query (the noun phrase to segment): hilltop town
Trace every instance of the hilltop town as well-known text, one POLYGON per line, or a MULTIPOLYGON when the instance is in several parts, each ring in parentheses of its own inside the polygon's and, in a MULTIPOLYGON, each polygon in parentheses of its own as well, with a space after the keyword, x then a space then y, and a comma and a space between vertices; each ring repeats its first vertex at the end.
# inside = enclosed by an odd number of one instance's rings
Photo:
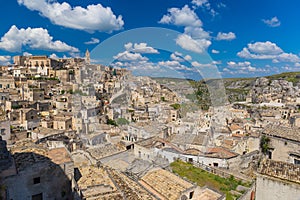
POLYGON ((208 200, 235 199, 247 200, 268 198, 273 195, 283 195, 284 199, 294 199, 300 196, 300 80, 300 74, 287 79, 276 77, 264 77, 252 79, 225 81, 225 91, 228 96, 223 104, 215 104, 210 100, 217 97, 209 93, 209 84, 215 80, 204 81, 201 85, 190 80, 162 79, 134 76, 131 71, 121 68, 91 64, 88 50, 85 58, 50 58, 46 56, 15 56, 13 65, 0 67, 0 78, 0 199, 90 199, 117 199, 208 200), (208 180, 203 183, 189 175, 197 171, 208 176, 213 175, 216 181, 234 183, 230 189, 219 188, 208 180))

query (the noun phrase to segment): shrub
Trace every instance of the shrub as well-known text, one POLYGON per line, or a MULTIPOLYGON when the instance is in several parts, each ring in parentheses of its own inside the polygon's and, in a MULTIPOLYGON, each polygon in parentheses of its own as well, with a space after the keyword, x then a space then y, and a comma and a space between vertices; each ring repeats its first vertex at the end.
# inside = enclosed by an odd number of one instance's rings
POLYGON ((108 119, 107 122, 108 126, 109 125, 117 126, 117 123, 113 120, 112 119, 108 119))
POLYGON ((177 103, 169 105, 174 108, 176 110, 180 109, 181 107, 181 105, 177 103))

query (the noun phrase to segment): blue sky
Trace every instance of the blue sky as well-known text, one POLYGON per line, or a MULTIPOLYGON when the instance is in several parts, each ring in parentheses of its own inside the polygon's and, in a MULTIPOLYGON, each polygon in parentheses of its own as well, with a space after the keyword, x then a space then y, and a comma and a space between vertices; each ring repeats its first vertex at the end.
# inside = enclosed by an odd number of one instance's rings
POLYGON ((12 63, 12 56, 17 55, 39 54, 57 57, 83 56, 86 49, 92 50, 93 60, 99 62, 106 59, 113 60, 112 66, 119 67, 126 67, 136 71, 136 74, 145 75, 154 73, 158 76, 162 74, 158 69, 167 68, 180 73, 187 72, 187 77, 196 78, 197 69, 204 73, 208 70, 218 71, 221 77, 239 77, 258 76, 290 71, 300 71, 300 11, 300 1, 294 0, 287 1, 277 0, 188 0, 154 0, 150 1, 142 0, 58 0, 12 0, 2 3, 1 10, 2 10, 0 32, 0 64, 12 63), (127 40, 119 38, 125 37, 124 32, 143 27, 156 27, 176 31, 172 38, 166 38, 157 44, 152 39, 160 40, 156 33, 147 34, 147 29, 143 30, 144 37, 138 37, 136 32, 129 32, 134 36, 127 40), (106 42, 110 37, 115 39, 113 45, 106 42), (166 44, 172 46, 165 51, 166 44))

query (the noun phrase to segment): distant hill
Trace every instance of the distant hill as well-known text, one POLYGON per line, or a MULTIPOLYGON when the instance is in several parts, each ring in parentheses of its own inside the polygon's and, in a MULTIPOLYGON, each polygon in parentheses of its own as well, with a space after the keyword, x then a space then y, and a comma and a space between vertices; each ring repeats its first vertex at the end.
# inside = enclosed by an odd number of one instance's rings
MULTIPOLYGON (((184 84, 190 84, 190 87, 194 89, 194 93, 197 98, 199 106, 203 109, 208 109, 211 103, 210 101, 210 97, 208 89, 207 84, 213 84, 214 80, 207 80, 206 82, 203 80, 198 81, 182 79, 172 78, 153 78, 158 82, 162 84, 168 85, 170 82, 174 90, 174 83, 180 87, 184 84)), ((227 97, 229 102, 244 101, 256 82, 257 79, 262 77, 255 77, 253 78, 226 78, 222 79, 222 81, 226 90, 227 97)), ((300 86, 300 72, 285 72, 287 73, 276 74, 269 76, 264 77, 269 80, 269 84, 270 83, 275 80, 285 80, 292 83, 295 86, 299 84, 300 86)), ((192 97, 190 93, 187 97, 192 97)), ((260 86, 255 86, 258 87, 260 86)))

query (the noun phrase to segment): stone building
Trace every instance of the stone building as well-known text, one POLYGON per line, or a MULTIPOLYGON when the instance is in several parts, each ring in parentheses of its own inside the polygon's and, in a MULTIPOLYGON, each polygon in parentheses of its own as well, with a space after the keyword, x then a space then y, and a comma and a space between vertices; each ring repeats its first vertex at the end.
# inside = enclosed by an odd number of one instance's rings
MULTIPOLYGON (((233 162, 239 155, 233 152, 232 152, 227 149, 219 147, 205 148, 199 145, 200 150, 195 148, 191 148, 191 144, 186 145, 190 148, 186 149, 183 149, 172 143, 162 139, 153 137, 143 140, 139 141, 134 144, 134 155, 138 158, 145 160, 154 162, 159 161, 162 165, 167 164, 173 162, 178 159, 180 159, 186 162, 194 162, 203 164, 209 166, 224 168, 229 168, 229 162, 233 162)), ((194 142, 199 139, 198 137, 194 142)))
POLYGON ((161 200, 168 200, 189 199, 195 199, 194 196, 196 186, 189 182, 188 182, 173 174, 168 171, 161 169, 157 168, 159 169, 155 169, 151 170, 144 176, 139 180, 139 183, 148 190, 150 191, 161 200))
POLYGON ((256 185, 256 192, 255 199, 260 200, 280 200, 284 199, 293 200, 299 200, 300 194, 300 167, 295 165, 283 162, 270 160, 264 160, 261 165, 258 171, 256 185))
POLYGON ((41 101, 45 99, 44 92, 44 90, 39 88, 24 88, 24 99, 30 101, 41 101))
POLYGON ((67 130, 72 129, 72 115, 70 114, 68 115, 66 114, 61 113, 59 114, 55 116, 54 115, 53 124, 53 129, 62 130, 67 130))
POLYGON ((68 94, 67 95, 63 95, 57 96, 53 99, 53 103, 56 109, 60 111, 70 112, 72 109, 72 98, 71 100, 72 96, 68 94))
POLYGON ((58 70, 54 69, 50 69, 49 71, 49 75, 47 75, 51 78, 58 78, 61 82, 65 83, 70 81, 70 80, 74 79, 73 74, 74 74, 74 70, 72 69, 60 69, 58 70))
POLYGON ((298 127, 294 127, 290 128, 291 127, 273 126, 267 126, 263 131, 263 135, 270 139, 268 146, 269 146, 268 151, 268 158, 273 160, 291 163, 299 165, 300 163, 300 137, 299 133, 300 129, 298 127))
POLYGON ((300 127, 300 115, 294 115, 290 118, 290 122, 291 126, 296 127, 300 127))
POLYGON ((11 132, 10 125, 10 121, 5 119, 6 118, 2 119, 0 117, 0 135, 2 138, 2 139, 7 141, 11 139, 11 132))
POLYGON ((44 200, 57 199, 66 200, 72 198, 72 189, 73 173, 74 169, 72 160, 68 152, 65 148, 59 148, 48 150, 42 147, 33 147, 27 148, 23 147, 13 152, 14 163, 17 170, 17 174, 5 177, 2 182, 5 187, 6 192, 5 193, 4 199, 29 200, 46 199, 44 200))
MULTIPOLYGON (((2 139, 1 135, 0 138, 0 187, 1 185, 1 179, 7 176, 11 175, 16 174, 16 170, 15 169, 11 167, 13 163, 12 157, 7 148, 7 143, 6 141, 2 139)), ((1 192, 0 190, 0 198, 1 196, 2 190, 1 192)))
POLYGON ((26 56, 14 56, 13 59, 14 64, 17 66, 23 66, 26 59, 26 56))
POLYGON ((158 122, 145 123, 139 122, 141 123, 132 123, 128 125, 127 138, 127 140, 131 141, 135 141, 148 138, 155 136, 162 136, 166 129, 166 127, 162 124, 156 123, 158 122))
POLYGON ((0 76, 0 90, 9 89, 14 89, 15 87, 15 81, 13 77, 9 76, 0 76))
POLYGON ((14 59, 14 64, 18 66, 23 66, 28 68, 35 69, 37 75, 48 76, 49 74, 49 70, 55 68, 61 68, 63 65, 63 63, 57 60, 50 58, 47 57, 49 56, 16 56, 12 59, 14 59))
POLYGON ((26 130, 31 130, 39 126, 40 120, 40 119, 37 114, 37 110, 30 108, 21 108, 8 113, 8 117, 11 122, 12 125, 16 126, 20 126, 22 127, 26 130))
POLYGON ((243 135, 245 131, 244 130, 244 129, 237 124, 232 124, 228 127, 231 133, 231 135, 243 135))
POLYGON ((39 127, 35 129, 34 130, 27 133, 28 137, 29 137, 34 140, 36 140, 49 137, 49 136, 58 135, 63 135, 64 131, 60 130, 55 130, 51 128, 39 127))

